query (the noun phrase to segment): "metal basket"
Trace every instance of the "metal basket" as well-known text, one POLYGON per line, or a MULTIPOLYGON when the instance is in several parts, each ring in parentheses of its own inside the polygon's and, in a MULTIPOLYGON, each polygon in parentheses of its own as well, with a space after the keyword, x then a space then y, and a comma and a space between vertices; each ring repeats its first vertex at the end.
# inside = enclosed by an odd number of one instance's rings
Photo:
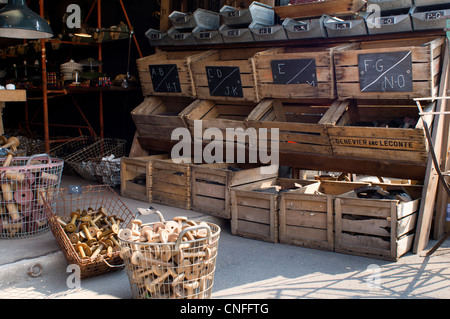
MULTIPOLYGON (((0 238, 6 238, 10 239, 32 237, 47 232, 49 229, 46 212, 44 206, 43 197, 50 197, 59 190, 64 163, 61 159, 52 158, 46 154, 41 154, 28 157, 19 157, 13 158, 10 165, 6 167, 0 167, 0 185, 1 189, 0 210, 0 238)), ((0 165, 4 164, 6 157, 0 159, 0 165)))
MULTIPOLYGON (((119 243, 121 247, 121 255, 124 261, 134 299, 207 299, 211 297, 220 232, 220 227, 211 223, 203 222, 202 225, 188 226, 179 233, 176 240, 171 242, 169 237, 168 242, 156 243, 134 241, 125 238, 123 228, 119 234, 119 243), (208 232, 205 238, 190 240, 184 236, 203 229, 208 232)), ((153 227, 159 223, 165 222, 161 214, 157 212, 160 218, 160 222, 145 224, 141 224, 142 229, 146 226, 153 227)))
POLYGON ((90 186, 67 188, 62 188, 51 198, 44 200, 46 208, 49 224, 52 232, 68 263, 80 266, 80 274, 82 278, 93 276, 124 268, 123 261, 119 254, 119 249, 114 249, 110 255, 99 254, 94 258, 83 258, 76 250, 64 228, 58 220, 58 218, 64 219, 70 217, 71 213, 78 210, 82 211, 92 209, 104 208, 109 216, 113 216, 123 219, 123 225, 128 225, 134 216, 133 214, 114 191, 108 185, 90 185, 90 186))
MULTIPOLYGON (((103 176, 110 174, 112 171, 97 169, 103 158, 113 155, 116 159, 125 156, 126 148, 126 141, 121 139, 105 138, 99 140, 91 145, 90 145, 70 156, 66 159, 66 163, 69 165, 86 180, 103 183, 103 176)), ((120 169, 120 163, 119 165, 119 171, 120 169)))
MULTIPOLYGON (((79 136, 56 146, 49 150, 48 154, 53 157, 61 158, 65 160, 70 157, 74 154, 98 141, 99 139, 98 137, 86 136, 79 136)), ((77 175, 77 172, 69 165, 65 165, 63 173, 69 175, 77 175)))
POLYGON ((113 188, 120 186, 120 178, 121 162, 121 158, 117 158, 111 156, 103 159, 96 167, 96 175, 99 179, 101 176, 101 182, 104 184, 109 186, 113 188))

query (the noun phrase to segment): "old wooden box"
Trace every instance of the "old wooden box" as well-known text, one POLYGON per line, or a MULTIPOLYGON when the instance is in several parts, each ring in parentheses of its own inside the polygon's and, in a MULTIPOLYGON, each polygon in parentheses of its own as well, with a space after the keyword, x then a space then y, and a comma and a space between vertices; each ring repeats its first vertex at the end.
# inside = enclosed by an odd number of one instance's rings
POLYGON ((158 51, 160 52, 136 60, 143 94, 145 96, 155 95, 160 96, 176 96, 195 97, 196 93, 192 77, 192 71, 191 64, 195 61, 210 54, 210 51, 158 51))
POLYGON ((256 80, 254 54, 260 51, 264 51, 260 48, 240 48, 238 49, 228 49, 214 50, 214 54, 209 55, 192 63, 192 70, 196 92, 199 99, 212 100, 245 101, 259 102, 260 98, 258 92, 256 80))
POLYGON ((335 251, 337 252, 388 260, 396 261, 403 255, 411 249, 413 243, 422 190, 422 186, 402 185, 378 185, 390 192, 396 189, 409 194, 413 200, 407 201, 401 201, 397 199, 377 199, 357 198, 354 192, 338 196, 335 201, 335 251))
MULTIPOLYGON (((356 100, 351 102, 342 114, 336 125, 327 128, 332 149, 334 155, 390 161, 400 161, 414 163, 422 165, 426 163, 428 155, 425 135, 419 115, 418 109, 414 102, 409 100, 356 100)), ((433 102, 427 106, 432 108, 433 102)))
POLYGON ((265 172, 260 165, 252 164, 239 164, 217 163, 211 163, 213 164, 193 165, 191 169, 191 183, 192 209, 210 215, 227 219, 231 219, 230 202, 230 188, 235 186, 242 185, 266 179, 272 178, 278 175, 278 170, 269 173, 265 172))
POLYGON ((282 152, 294 152, 324 154, 332 154, 332 150, 328 136, 327 129, 327 125, 334 125, 340 117, 340 110, 345 109, 350 101, 336 101, 324 99, 311 100, 309 103, 296 99, 283 100, 279 99, 265 99, 256 107, 246 120, 247 126, 258 130, 262 128, 271 130, 271 136, 273 137, 273 129, 279 129, 279 150, 282 152))
POLYGON ((131 112, 131 116, 135 124, 140 139, 150 138, 164 140, 171 140, 171 135, 174 129, 187 126, 182 117, 181 112, 195 100, 185 97, 175 97, 167 96, 163 97, 153 96, 144 97, 144 101, 131 112))
POLYGON ((367 183, 344 182, 338 181, 320 181, 305 186, 300 192, 295 192, 285 193, 281 196, 279 205, 279 239, 280 243, 332 251, 334 250, 334 201, 336 196, 369 184, 367 183))
POLYGON ((233 187, 230 189, 231 197, 231 228, 232 234, 244 237, 276 243, 279 241, 278 228, 279 197, 286 192, 295 192, 305 185, 294 179, 273 178, 269 180, 260 181, 244 185, 233 187))
POLYGON ((190 187, 191 169, 191 163, 177 163, 169 159, 156 159, 151 162, 151 175, 150 173, 151 185, 149 195, 151 202, 189 210, 191 207, 191 191, 190 187))
POLYGON ((245 138, 246 125, 245 121, 257 104, 252 102, 237 102, 206 100, 196 100, 183 111, 182 114, 194 139, 199 139, 203 137, 203 142, 212 140, 212 136, 204 135, 206 129, 218 129, 223 136, 214 136, 215 141, 229 141, 234 143, 236 135, 243 140, 237 140, 238 144, 244 147, 249 143, 245 138), (242 134, 235 129, 243 129, 242 134), (234 133, 227 133, 227 129, 234 133))
POLYGON ((255 54, 256 71, 258 87, 258 93, 261 98, 324 98, 335 99, 337 95, 335 87, 334 64, 333 56, 335 51, 351 48, 354 45, 348 44, 342 45, 331 45, 320 47, 288 47, 280 48, 281 52, 263 51, 255 54))
POLYGON ((424 97, 436 97, 439 88, 442 60, 442 54, 445 41, 444 37, 437 38, 411 38, 391 40, 359 42, 359 49, 354 49, 336 52, 334 55, 336 70, 337 92, 340 99, 350 98, 369 99, 410 99, 424 97))
POLYGON ((121 160, 121 196, 127 197, 147 202, 150 202, 151 177, 150 179, 151 171, 151 161, 155 159, 167 159, 168 155, 165 154, 161 155, 155 155, 129 158, 124 156, 121 160))

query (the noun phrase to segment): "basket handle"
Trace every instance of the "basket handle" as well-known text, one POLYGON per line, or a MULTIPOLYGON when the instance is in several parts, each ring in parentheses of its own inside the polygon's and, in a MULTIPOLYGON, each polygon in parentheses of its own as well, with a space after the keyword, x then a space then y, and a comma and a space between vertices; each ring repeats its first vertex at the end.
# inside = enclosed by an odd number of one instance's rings
POLYGON ((182 241, 183 235, 190 231, 193 231, 201 229, 206 229, 207 231, 207 236, 208 244, 211 244, 212 232, 210 227, 208 226, 210 225, 198 225, 194 226, 191 226, 186 228, 182 230, 178 236, 177 240, 175 244, 175 251, 179 251, 180 249, 180 247, 179 247, 182 241))
POLYGON ((147 209, 141 208, 137 208, 138 212, 138 213, 135 214, 135 219, 139 217, 141 215, 149 215, 154 214, 158 215, 159 218, 161 222, 165 222, 165 220, 161 212, 151 206, 147 209))
POLYGON ((104 263, 111 268, 120 268, 125 267, 125 263, 120 264, 116 265, 113 265, 106 261, 106 259, 102 256, 104 255, 99 255, 104 263))
POLYGON ((29 166, 32 160, 36 159, 34 158, 43 157, 47 157, 48 159, 48 164, 51 164, 52 163, 51 158, 48 154, 35 154, 37 155, 33 155, 29 157, 25 166, 29 166))

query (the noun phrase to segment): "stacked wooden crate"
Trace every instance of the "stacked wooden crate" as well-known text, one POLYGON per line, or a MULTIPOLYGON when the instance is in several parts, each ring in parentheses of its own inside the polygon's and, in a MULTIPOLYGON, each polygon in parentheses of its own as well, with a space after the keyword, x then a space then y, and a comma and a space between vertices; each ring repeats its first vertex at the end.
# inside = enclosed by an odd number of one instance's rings
POLYGON ((280 197, 286 192, 294 192, 298 193, 305 184, 311 183, 300 180, 277 178, 271 179, 234 187, 231 190, 231 228, 232 234, 249 238, 261 240, 275 243, 279 243, 279 215, 280 197))
MULTIPOLYGON (((428 157, 428 150, 420 116, 412 98, 421 97, 435 98, 439 88, 445 38, 419 38, 312 45, 301 47, 247 48, 188 51, 161 52, 152 57, 141 59, 139 64, 145 95, 151 94, 133 114, 143 146, 145 138, 170 139, 169 134, 178 126, 189 130, 193 143, 201 142, 202 150, 210 142, 234 143, 235 148, 249 151, 250 145, 247 135, 253 130, 266 129, 279 132, 277 144, 281 153, 345 158, 376 161, 401 162, 424 166, 428 157), (163 77, 167 76, 180 85, 173 85, 163 77), (227 128, 235 133, 229 138, 227 128)), ((188 209, 195 209, 215 216, 231 219, 232 233, 269 241, 396 260, 410 248, 411 237, 415 224, 414 214, 420 196, 406 203, 392 201, 388 204, 375 200, 358 199, 354 202, 342 194, 351 191, 357 184, 345 183, 333 185, 324 182, 316 183, 294 190, 271 193, 255 190, 268 186, 283 189, 296 180, 284 181, 271 176, 243 179, 226 164, 190 165, 155 159, 157 175, 161 180, 153 182, 151 199, 156 202, 188 209), (388 252, 371 254, 371 244, 376 245, 377 239, 364 239, 364 234, 377 237, 379 225, 387 227, 389 222, 398 229, 380 237, 390 237, 388 252), (367 247, 360 250, 345 241, 350 239, 366 241, 367 247), (365 207, 354 221, 347 205, 365 207), (380 211, 389 206, 390 210, 383 213, 372 222, 371 207, 378 207, 380 211), (411 208, 412 214, 402 215, 406 207, 411 208), (177 182, 172 185, 164 175, 177 182), (363 234, 356 235, 359 228, 363 234)), ((252 169, 246 169, 238 174, 252 173, 252 169)), ((431 101, 428 108, 433 109, 435 103, 431 101)), ((267 142, 274 143, 272 139, 266 136, 267 142)), ((269 150, 273 144, 265 144, 269 150)))
POLYGON ((151 177, 151 162, 155 159, 167 159, 168 155, 153 155, 149 156, 128 158, 124 157, 121 161, 121 195, 127 197, 148 202, 151 200, 150 191, 152 183, 151 177))
POLYGON ((396 261, 412 248, 422 193, 422 186, 404 185, 381 185, 383 189, 391 193, 396 190, 402 193, 407 193, 412 199, 404 202, 396 198, 388 199, 376 199, 358 198, 355 193, 343 194, 335 199, 335 251, 369 257, 396 261))
POLYGON ((252 164, 240 164, 214 163, 213 164, 193 165, 191 171, 192 205, 192 209, 214 216, 227 219, 231 219, 231 204, 230 193, 233 188, 242 185, 246 185, 250 183, 258 183, 278 176, 278 169, 271 172, 264 172, 264 166, 252 164))
POLYGON ((293 192, 285 194, 280 198, 279 231, 280 243, 333 251, 334 247, 335 209, 334 204, 336 196, 358 188, 368 184, 362 183, 331 181, 320 181, 320 182, 308 185, 303 188, 299 194, 293 192))

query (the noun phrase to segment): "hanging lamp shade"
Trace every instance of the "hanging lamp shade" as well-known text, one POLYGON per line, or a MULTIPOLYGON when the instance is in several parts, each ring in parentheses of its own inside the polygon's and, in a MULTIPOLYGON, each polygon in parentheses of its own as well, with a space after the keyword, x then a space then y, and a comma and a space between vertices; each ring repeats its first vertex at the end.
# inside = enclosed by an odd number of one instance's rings
POLYGON ((47 21, 27 7, 25 0, 8 0, 7 6, 0 10, 0 37, 27 39, 36 39, 53 37, 53 32, 47 21))

